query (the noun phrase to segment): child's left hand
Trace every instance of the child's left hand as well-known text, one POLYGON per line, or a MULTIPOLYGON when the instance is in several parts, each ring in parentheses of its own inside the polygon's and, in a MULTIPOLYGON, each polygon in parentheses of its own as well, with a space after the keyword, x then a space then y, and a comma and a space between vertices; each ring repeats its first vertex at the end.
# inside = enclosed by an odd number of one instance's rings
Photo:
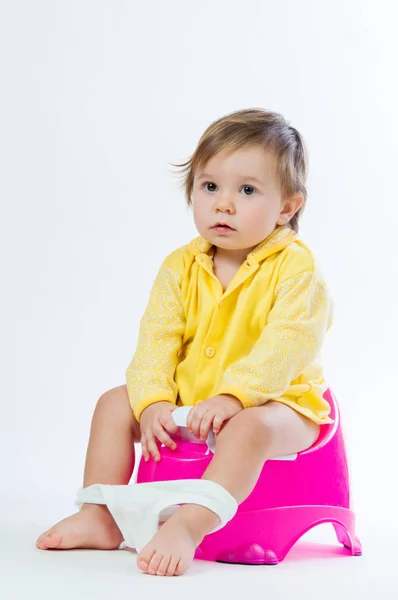
POLYGON ((192 408, 189 413, 187 419, 187 428, 197 437, 204 441, 206 440, 211 426, 215 435, 220 432, 222 424, 244 409, 243 405, 235 396, 227 394, 223 394, 215 396, 201 402, 192 408))

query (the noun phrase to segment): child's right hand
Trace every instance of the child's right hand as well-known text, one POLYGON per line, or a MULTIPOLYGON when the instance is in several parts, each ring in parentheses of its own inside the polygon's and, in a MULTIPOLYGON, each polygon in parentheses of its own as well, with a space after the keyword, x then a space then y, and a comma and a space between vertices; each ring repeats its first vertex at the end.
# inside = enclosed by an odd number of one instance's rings
POLYGON ((150 459, 151 454, 156 461, 160 461, 160 455, 157 440, 174 450, 177 446, 165 430, 165 428, 171 433, 178 433, 179 430, 172 417, 171 413, 178 407, 174 404, 167 401, 160 401, 152 404, 145 408, 141 415, 140 422, 141 437, 142 453, 146 462, 150 459))

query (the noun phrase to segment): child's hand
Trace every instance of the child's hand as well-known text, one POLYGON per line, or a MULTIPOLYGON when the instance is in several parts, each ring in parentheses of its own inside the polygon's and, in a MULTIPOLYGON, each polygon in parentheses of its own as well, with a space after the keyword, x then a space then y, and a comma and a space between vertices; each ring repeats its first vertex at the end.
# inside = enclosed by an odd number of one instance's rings
POLYGON ((141 438, 142 452, 146 463, 150 458, 151 454, 156 461, 160 461, 160 455, 157 440, 161 442, 172 449, 176 449, 176 444, 171 438, 165 430, 165 428, 171 433, 177 433, 179 429, 172 418, 171 413, 177 408, 175 404, 167 401, 160 401, 152 404, 145 408, 141 415, 140 422, 141 438))
POLYGON ((212 397, 194 406, 190 411, 187 418, 187 427, 194 435, 204 441, 206 440, 211 426, 215 434, 219 433, 223 423, 231 418, 243 409, 242 403, 234 396, 226 394, 212 397))

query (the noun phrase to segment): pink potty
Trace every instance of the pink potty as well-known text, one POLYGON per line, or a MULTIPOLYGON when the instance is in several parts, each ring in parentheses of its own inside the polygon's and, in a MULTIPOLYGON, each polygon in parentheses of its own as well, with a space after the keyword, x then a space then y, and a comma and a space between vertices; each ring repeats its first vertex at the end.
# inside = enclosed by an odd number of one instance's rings
MULTIPOLYGON (((239 505, 237 513, 224 528, 206 536, 196 551, 195 558, 212 561, 247 564, 276 564, 284 559, 289 550, 304 533, 319 524, 328 522, 332 523, 339 542, 349 549, 352 555, 362 555, 361 544, 355 534, 355 515, 350 509, 349 474, 337 403, 330 388, 323 396, 331 405, 331 417, 335 423, 321 426, 320 436, 315 444, 307 450, 288 457, 280 457, 266 461, 256 485, 249 497, 239 505)), ((161 450, 161 460, 158 464, 152 459, 147 463, 141 458, 137 476, 137 483, 178 479, 200 479, 213 456, 206 444, 189 441, 177 440, 178 448, 173 451, 162 445, 161 450)))

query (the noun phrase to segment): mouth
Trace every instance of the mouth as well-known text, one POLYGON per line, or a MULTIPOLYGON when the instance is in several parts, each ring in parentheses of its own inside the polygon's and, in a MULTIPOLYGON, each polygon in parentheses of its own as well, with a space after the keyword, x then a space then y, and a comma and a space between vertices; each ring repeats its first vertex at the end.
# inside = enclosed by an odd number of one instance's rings
POLYGON ((216 223, 213 227, 212 225, 211 229, 219 231, 236 231, 236 229, 232 228, 232 227, 225 223, 219 222, 220 223, 216 223))

